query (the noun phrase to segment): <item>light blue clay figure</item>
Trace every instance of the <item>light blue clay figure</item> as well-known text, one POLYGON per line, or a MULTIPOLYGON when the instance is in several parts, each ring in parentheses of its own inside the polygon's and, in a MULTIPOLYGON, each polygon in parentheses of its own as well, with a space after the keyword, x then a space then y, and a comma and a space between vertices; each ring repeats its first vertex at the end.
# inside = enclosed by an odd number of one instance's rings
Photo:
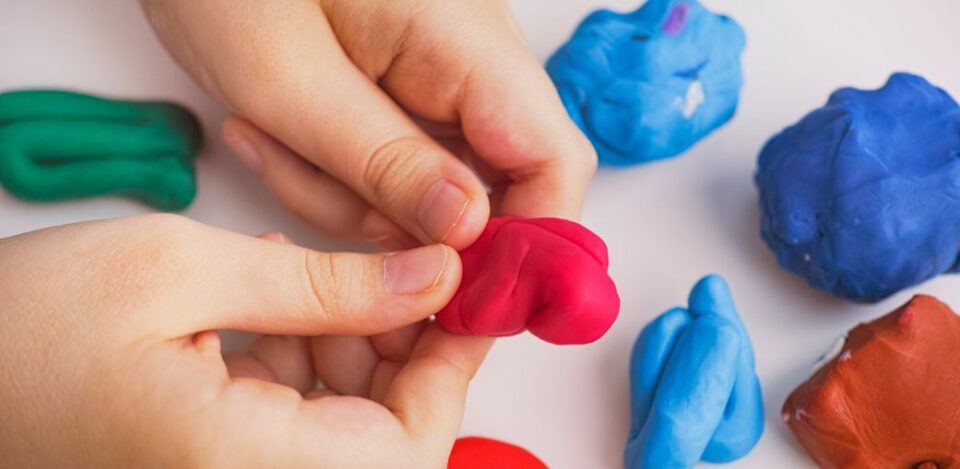
POLYGON ((755 372, 754 355, 750 339, 737 313, 727 284, 721 277, 713 275, 700 280, 689 295, 689 309, 675 308, 665 313, 644 328, 633 349, 630 368, 632 425, 625 453, 626 469, 659 468, 690 468, 698 462, 725 463, 741 458, 755 446, 764 429, 764 415, 760 384, 755 372))
POLYGON ((625 14, 603 10, 597 11, 584 20, 568 43, 559 49, 547 63, 547 68, 571 117, 594 143, 602 163, 613 165, 631 165, 679 155, 732 117, 737 107, 742 82, 740 58, 746 40, 743 30, 729 17, 712 13, 695 0, 650 0, 637 11, 625 14))

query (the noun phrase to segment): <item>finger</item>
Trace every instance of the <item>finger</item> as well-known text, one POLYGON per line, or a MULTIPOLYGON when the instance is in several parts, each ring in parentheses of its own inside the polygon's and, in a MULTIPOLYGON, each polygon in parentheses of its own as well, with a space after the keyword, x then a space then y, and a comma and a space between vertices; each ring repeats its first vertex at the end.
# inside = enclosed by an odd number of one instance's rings
POLYGON ((697 319, 682 333, 668 361, 647 420, 637 438, 630 442, 627 455, 637 457, 629 467, 655 467, 662 466, 691 467, 698 462, 722 416, 735 379, 736 362, 740 346, 739 335, 735 327, 726 319, 712 316, 697 319))
MULTIPOLYGON (((508 176, 497 170, 477 155, 462 134, 455 136, 441 136, 433 135, 434 139, 445 148, 460 159, 479 176, 487 188, 489 196, 497 188, 507 184, 511 181, 508 176)), ((491 208, 493 211, 494 205, 491 201, 491 208)))
MULTIPOLYGON (((289 336, 261 336, 243 352, 235 352, 224 354, 223 359, 231 379, 248 378, 277 383, 291 387, 303 393, 316 388, 316 379, 309 351, 308 339, 303 337, 289 336)), ((294 242, 282 232, 267 232, 258 237, 262 239, 292 246, 294 242)))
POLYGON ((390 362, 397 364, 405 362, 425 324, 425 320, 402 328, 370 337, 324 335, 311 338, 310 345, 316 376, 329 388, 340 394, 365 397, 371 397, 376 393, 382 400, 383 394, 382 388, 390 382, 393 373, 388 372, 392 367, 390 362))
POLYGON ((428 326, 428 321, 422 321, 412 325, 382 334, 375 335, 370 338, 371 343, 382 359, 374 371, 371 382, 370 398, 378 403, 383 401, 395 378, 409 358, 416 345, 417 341, 428 326))
POLYGON ((663 314, 644 329, 635 344, 632 352, 630 366, 631 404, 631 422, 630 439, 635 438, 639 433, 648 415, 666 364, 680 334, 690 323, 692 319, 685 309, 675 308, 663 314))
POLYGON ((367 337, 326 335, 313 338, 311 342, 311 349, 316 375, 325 387, 341 395, 368 397, 370 393, 372 379, 375 369, 380 361, 380 357, 367 337))
POLYGON ((412 353, 408 362, 396 375, 384 398, 384 405, 397 415, 412 434, 455 435, 461 423, 468 385, 494 342, 493 338, 453 335, 444 331, 437 324, 432 324, 423 334, 412 353))
POLYGON ((295 336, 281 336, 267 335, 259 338, 250 346, 246 353, 236 353, 230 354, 224 358, 229 373, 232 378, 242 377, 260 379, 284 385, 295 389, 302 393, 316 388, 316 379, 307 338, 295 336))
POLYGON ((419 244, 412 237, 365 201, 352 190, 305 160, 246 120, 234 116, 225 121, 222 132, 224 141, 247 166, 262 177, 267 185, 288 209, 326 233, 339 238, 351 240, 362 240, 393 249, 409 248, 419 244))
POLYGON ((403 363, 386 360, 382 360, 378 365, 372 376, 369 398, 376 402, 383 402, 396 377, 404 367, 403 363))
POLYGON ((375 335, 370 337, 370 341, 380 356, 387 360, 398 362, 404 362, 408 360, 410 355, 415 347, 418 340, 428 325, 428 321, 422 321, 417 323, 384 333, 375 335))
POLYGON ((406 42, 400 48, 405 52, 395 58, 380 83, 405 109, 426 119, 438 121, 459 121, 467 140, 477 154, 494 168, 508 176, 512 182, 504 193, 502 209, 505 213, 531 217, 542 216, 577 217, 589 183, 596 169, 596 155, 590 143, 568 116, 551 81, 540 63, 529 51, 513 25, 509 11, 501 2, 432 2, 426 14, 435 18, 472 17, 469 34, 462 33, 464 26, 459 23, 439 33, 450 37, 457 54, 450 54, 422 42, 429 41, 430 34, 417 35, 416 26, 422 22, 419 15, 411 16, 406 42), (425 98, 421 90, 436 90, 425 98))
POLYGON ((259 360, 243 352, 229 352, 223 355, 223 359, 226 366, 229 377, 233 379, 247 378, 276 383, 278 379, 267 366, 259 360))
POLYGON ((569 118, 542 67, 529 53, 518 47, 513 54, 503 55, 497 67, 478 68, 466 87, 460 111, 465 137, 476 153, 493 167, 507 174, 513 182, 505 192, 501 209, 506 213, 527 216, 556 216, 578 219, 583 199, 596 168, 596 155, 591 145, 569 118))
POLYGON ((216 51, 216 55, 253 72, 240 77, 218 77, 224 94, 238 112, 329 175, 347 185, 378 210, 424 243, 443 242, 461 249, 478 237, 486 223, 489 211, 485 192, 478 179, 460 162, 424 134, 397 104, 354 65, 339 46, 323 12, 317 2, 287 2, 282 5, 259 2, 244 2, 237 8, 243 10, 225 15, 221 22, 231 27, 231 36, 244 38, 244 45, 216 51), (262 24, 283 25, 264 29, 262 24), (247 18, 259 18, 255 25, 247 18))
POLYGON ((278 335, 372 335, 401 327, 427 318, 447 303, 459 284, 461 272, 459 256, 449 246, 437 245, 389 254, 323 253, 228 232, 169 215, 154 215, 112 221, 117 231, 124 233, 125 243, 114 250, 115 262, 133 265, 130 275, 118 279, 109 268, 103 273, 105 280, 158 307, 151 311, 181 311, 178 315, 147 317, 177 336, 202 330, 235 329, 278 335))

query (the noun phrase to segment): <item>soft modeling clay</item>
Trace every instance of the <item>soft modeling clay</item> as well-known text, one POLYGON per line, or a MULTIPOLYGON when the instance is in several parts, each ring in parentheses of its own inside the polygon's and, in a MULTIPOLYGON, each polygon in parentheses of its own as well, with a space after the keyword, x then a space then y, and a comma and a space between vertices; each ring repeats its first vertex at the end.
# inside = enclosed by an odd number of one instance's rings
POLYGON ((546 465, 531 453, 524 449, 511 444, 491 439, 476 437, 467 437, 456 440, 448 462, 448 469, 547 469, 546 465))
POLYGON ((185 109, 170 103, 117 101, 68 92, 39 90, 0 93, 0 183, 14 195, 25 200, 41 202, 109 195, 121 195, 135 198, 162 210, 181 210, 193 201, 196 191, 193 161, 200 147, 202 135, 198 121, 185 109))
POLYGON ((509 336, 528 330, 541 339, 556 344, 585 344, 597 340, 611 327, 619 312, 619 298, 614 283, 607 273, 608 261, 606 246, 600 238, 579 224, 561 219, 526 219, 503 217, 491 219, 479 239, 461 253, 463 272, 461 286, 450 302, 437 316, 437 321, 449 332, 466 335, 509 336))
POLYGON ((760 195, 762 235, 783 267, 804 277, 813 286, 856 301, 875 301, 943 273, 957 271, 960 248, 960 107, 947 93, 915 75, 894 74, 881 90, 867 91, 848 88, 834 92, 826 106, 816 110, 769 141, 760 154, 756 180, 760 195))
POLYGON ((559 49, 547 63, 547 68, 571 117, 594 143, 602 163, 616 165, 636 164, 678 155, 730 119, 735 112, 742 83, 740 56, 745 45, 745 35, 736 22, 726 16, 713 14, 695 0, 649 0, 636 12, 624 14, 600 10, 585 19, 568 43, 559 49))
POLYGON ((697 283, 690 294, 689 309, 676 308, 669 311, 644 328, 634 347, 630 367, 632 425, 625 453, 625 466, 629 469, 654 468, 688 468, 700 461, 723 463, 735 460, 745 455, 755 446, 764 429, 764 414, 760 384, 755 372, 753 349, 745 328, 738 315, 726 283, 719 276, 708 276, 697 283))
POLYGON ((843 345, 812 377, 789 396, 783 408, 783 419, 812 458, 823 468, 863 468, 944 469, 960 467, 960 363, 960 318, 936 298, 920 295, 895 311, 872 322, 860 325, 850 331, 843 345))

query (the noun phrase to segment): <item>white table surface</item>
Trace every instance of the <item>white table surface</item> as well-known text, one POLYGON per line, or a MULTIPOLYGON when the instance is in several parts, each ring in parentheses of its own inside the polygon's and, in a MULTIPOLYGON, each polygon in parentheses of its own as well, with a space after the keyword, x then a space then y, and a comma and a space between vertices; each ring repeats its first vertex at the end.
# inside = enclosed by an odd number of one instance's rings
MULTIPOLYGON (((719 271, 731 282, 741 313, 754 340, 767 411, 767 431, 754 451, 732 467, 812 467, 780 420, 780 407, 787 394, 806 377, 814 360, 843 332, 856 323, 885 313, 918 292, 932 293, 960 308, 960 278, 943 277, 873 306, 852 305, 810 289, 799 278, 781 271, 758 235, 757 197, 752 181, 757 153, 768 137, 819 105, 839 86, 877 87, 894 71, 913 71, 960 97, 960 3, 953 0, 711 0, 704 3, 739 20, 750 38, 744 61, 746 82, 739 112, 734 121, 678 160, 625 170, 601 170, 587 199, 583 222, 604 237, 611 249, 612 271, 624 300, 620 319, 608 335, 591 346, 560 348, 542 343, 528 335, 499 341, 472 387, 462 433, 498 437, 527 447, 555 468, 618 468, 628 422, 627 366, 630 348, 638 331, 661 311, 685 301, 688 289, 701 274, 719 271)), ((187 103, 202 116, 209 135, 215 135, 225 111, 192 83, 164 53, 132 0, 0 0, 0 91, 18 87, 64 87, 130 98, 171 98, 187 103)), ((320 249, 346 249, 326 241, 290 214, 213 138, 199 161, 200 194, 186 214, 196 220, 250 234, 281 229, 303 244, 320 249)), ((110 199, 53 205, 23 204, 0 192, 0 237, 64 223, 147 212, 138 203, 110 199)), ((637 3, 589 0, 511 0, 534 53, 545 60, 585 14, 596 7, 633 8, 637 3)))

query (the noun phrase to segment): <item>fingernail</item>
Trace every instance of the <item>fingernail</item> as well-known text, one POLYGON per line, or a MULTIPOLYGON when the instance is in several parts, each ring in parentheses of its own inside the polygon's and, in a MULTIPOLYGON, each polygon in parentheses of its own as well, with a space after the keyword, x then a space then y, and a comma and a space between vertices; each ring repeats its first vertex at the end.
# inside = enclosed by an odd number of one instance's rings
POLYGON ((437 182, 427 191, 420 205, 418 213, 418 220, 422 229, 436 242, 443 242, 455 227, 462 217, 466 209, 469 199, 464 191, 449 181, 444 179, 437 182))
POLYGON ((224 139, 225 143, 244 165, 254 172, 258 174, 262 172, 263 161, 256 149, 245 139, 239 136, 231 136, 224 139))
POLYGON ((432 289, 437 286, 445 268, 449 254, 447 248, 441 245, 434 245, 388 255, 384 262, 384 277, 387 290, 392 294, 403 295, 423 293, 432 289))

